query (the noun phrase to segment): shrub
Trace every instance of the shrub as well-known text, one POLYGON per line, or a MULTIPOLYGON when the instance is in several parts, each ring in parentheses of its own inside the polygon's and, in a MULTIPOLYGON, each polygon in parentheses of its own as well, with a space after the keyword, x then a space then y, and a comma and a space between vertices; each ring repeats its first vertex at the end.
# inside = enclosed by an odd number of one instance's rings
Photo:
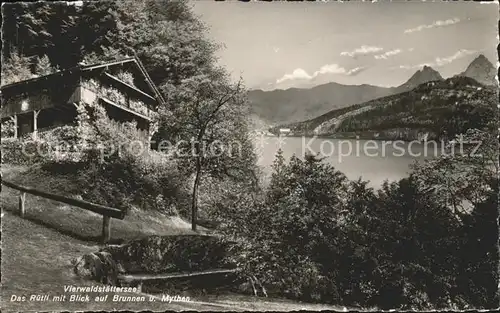
POLYGON ((2 140, 14 136, 14 122, 10 119, 6 120, 1 123, 1 136, 2 140))
POLYGON ((2 152, 2 162, 10 164, 21 165, 32 165, 45 162, 47 159, 47 154, 39 151, 47 151, 47 146, 41 141, 26 140, 24 141, 14 138, 9 138, 3 139, 3 137, 1 142, 2 152))
MULTIPOLYGON (((246 198, 235 199, 221 225, 223 230, 239 238, 242 253, 237 256, 239 266, 258 277, 270 293, 302 300, 327 302, 348 306, 377 307, 383 309, 436 309, 443 308, 464 309, 473 305, 488 309, 498 303, 497 247, 498 229, 496 223, 498 187, 498 179, 489 183, 490 188, 473 204, 472 213, 465 215, 456 212, 443 200, 439 186, 423 179, 435 177, 428 173, 440 174, 436 169, 426 168, 426 172, 416 172, 409 177, 393 183, 386 183, 376 192, 361 180, 350 182, 332 167, 311 156, 303 160, 293 157, 287 165, 280 152, 275 162, 271 182, 262 201, 257 196, 253 202, 246 198)), ((482 169, 469 174, 475 181, 490 180, 490 170, 482 169)), ((491 161, 486 157, 482 161, 472 160, 478 168, 491 161)))
POLYGON ((102 107, 95 104, 88 106, 79 107, 78 133, 80 145, 83 149, 82 161, 85 165, 80 177, 84 198, 112 206, 124 207, 136 206, 144 210, 153 210, 172 215, 178 214, 187 195, 185 180, 177 170, 176 161, 172 158, 148 149, 145 140, 137 130, 135 123, 117 123, 110 120, 106 115, 102 107), (137 143, 142 143, 143 150, 136 151, 133 146, 137 143))
POLYGON ((339 270, 336 266, 338 253, 336 249, 338 228, 337 220, 342 214, 344 198, 348 189, 347 180, 344 175, 312 156, 307 156, 304 161, 294 157, 286 165, 283 156, 279 153, 270 184, 264 197, 239 197, 234 206, 228 209, 227 219, 222 224, 224 231, 244 237, 241 241, 243 255, 240 256, 240 264, 248 272, 252 273, 262 281, 270 293, 308 301, 318 301, 338 303, 340 300, 337 288, 336 276, 339 270), (233 207, 237 207, 240 205, 238 214, 233 207), (238 225, 243 225, 237 233, 238 225))

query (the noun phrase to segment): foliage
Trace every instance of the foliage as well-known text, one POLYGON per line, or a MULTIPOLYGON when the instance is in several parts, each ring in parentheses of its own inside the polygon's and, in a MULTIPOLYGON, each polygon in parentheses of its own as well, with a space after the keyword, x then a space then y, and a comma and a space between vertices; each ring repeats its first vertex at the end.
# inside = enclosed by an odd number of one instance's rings
POLYGON ((459 264, 457 292, 464 295, 471 307, 497 308, 499 304, 498 283, 499 279, 498 268, 499 261, 498 240, 498 178, 494 177, 493 181, 494 189, 490 191, 485 199, 480 203, 476 205, 473 212, 464 219, 463 229, 465 230, 461 235, 462 242, 459 249, 461 258, 459 264))
POLYGON ((251 145, 246 137, 245 103, 242 99, 244 91, 241 85, 233 86, 224 71, 216 66, 215 53, 219 46, 205 37, 206 27, 193 13, 187 1, 163 1, 143 0, 139 1, 105 1, 85 2, 81 7, 60 3, 51 6, 45 3, 30 4, 22 3, 5 5, 3 9, 5 18, 4 33, 5 44, 4 57, 10 57, 17 48, 22 54, 42 58, 34 65, 47 70, 47 58, 54 67, 66 68, 74 66, 79 62, 96 63, 134 55, 138 56, 167 101, 168 107, 161 108, 160 130, 178 128, 176 133, 161 132, 160 140, 175 138, 174 142, 191 139, 196 131, 195 138, 200 135, 204 141, 220 140, 226 142, 240 141, 244 153, 240 161, 225 155, 219 158, 190 159, 180 162, 180 170, 187 176, 201 170, 219 178, 241 179, 251 171, 253 176, 254 159, 251 145), (234 95, 229 101, 223 100, 225 108, 212 111, 225 95, 234 95), (190 123, 199 123, 195 127, 184 129, 190 123), (190 97, 189 91, 202 101, 190 97), (7 28, 17 32, 5 32, 7 28), (201 121, 196 120, 197 114, 201 121))
POLYGON ((46 2, 27 3, 27 2, 8 3, 2 7, 3 25, 2 31, 3 47, 2 52, 5 59, 13 55, 13 51, 17 50, 22 55, 33 57, 46 55, 53 66, 65 69, 76 65, 81 61, 83 56, 93 52, 102 53, 102 47, 107 47, 116 41, 116 23, 110 11, 114 6, 114 2, 90 1, 85 1, 81 7, 65 2, 50 3, 46 2))
POLYGON ((125 71, 121 71, 117 73, 117 77, 124 82, 128 83, 130 85, 134 86, 134 78, 132 73, 125 71))
POLYGON ((88 64, 95 64, 113 61, 115 60, 124 58, 125 56, 121 50, 113 47, 109 47, 103 46, 102 48, 101 46, 101 51, 96 52, 92 52, 85 55, 82 61, 83 63, 88 64))
POLYGON ((241 180, 253 174, 255 159, 253 152, 253 147, 247 135, 247 129, 245 117, 246 103, 243 97, 243 90, 240 83, 233 85, 228 82, 225 77, 201 75, 187 80, 176 89, 176 106, 167 112, 160 112, 160 133, 164 139, 168 139, 172 142, 189 142, 191 145, 177 145, 176 155, 180 158, 180 164, 186 175, 194 174, 193 198, 192 202, 193 210, 193 226, 195 222, 198 203, 198 188, 203 175, 207 175, 222 180, 226 177, 233 180, 241 180))
POLYGON ((293 156, 289 164, 285 164, 284 160, 279 153, 270 186, 264 199, 247 199, 244 206, 239 207, 239 212, 230 216, 239 216, 238 224, 244 227, 238 231, 236 225, 224 225, 227 232, 236 231, 236 237, 244 232, 248 252, 242 256, 240 261, 247 270, 255 273, 264 282, 271 293, 280 293, 284 291, 287 295, 305 300, 324 300, 326 296, 333 300, 337 299, 335 280, 338 270, 330 271, 334 265, 323 266, 333 261, 337 253, 333 239, 338 232, 337 219, 342 216, 343 200, 348 188, 347 180, 344 175, 312 156, 307 157, 305 162, 293 156))
POLYGON ((44 161, 44 160, 37 151, 38 146, 39 148, 39 143, 31 140, 24 142, 14 138, 2 138, 1 143, 2 158, 2 162, 9 164, 22 165, 31 165, 40 163, 44 161))
POLYGON ((498 159, 499 155, 498 142, 493 124, 489 129, 482 130, 470 129, 463 135, 456 137, 456 141, 448 144, 446 151, 438 158, 414 165, 414 175, 424 184, 433 188, 436 193, 440 195, 438 200, 445 205, 449 205, 456 214, 466 214, 473 207, 484 201, 495 187, 495 180, 493 179, 498 171, 498 159))
POLYGON ((142 0, 136 1, 117 2, 116 14, 120 48, 124 53, 133 55, 135 53, 140 57, 153 81, 160 87, 166 100, 171 104, 176 102, 169 101, 172 89, 181 84, 184 80, 206 72, 215 62, 215 52, 218 46, 205 37, 206 26, 194 15, 187 1, 167 1, 142 0))
POLYGON ((35 74, 39 76, 40 76, 48 75, 55 72, 56 70, 51 64, 49 58, 45 55, 41 58, 37 58, 35 70, 35 74))
POLYGON ((76 132, 73 126, 61 126, 50 129, 46 129, 38 132, 37 137, 33 139, 32 134, 27 134, 20 138, 6 138, 2 136, 2 153, 6 163, 24 165, 43 164, 47 163, 65 161, 73 159, 75 161, 80 158, 74 146, 76 142, 76 132))
POLYGON ((254 176, 255 160, 251 143, 247 135, 247 124, 246 117, 248 110, 244 89, 241 82, 233 83, 223 69, 217 67, 215 54, 218 45, 206 39, 205 33, 206 27, 195 17, 186 1, 163 2, 145 0, 119 5, 116 11, 121 44, 120 49, 126 53, 134 53, 140 57, 153 81, 157 84, 168 105, 160 108, 158 141, 166 140, 175 145, 182 142, 191 143, 177 149, 177 157, 185 155, 180 157, 179 168, 187 177, 194 176, 192 196, 192 218, 196 219, 198 203, 198 188, 204 177, 217 178, 220 184, 226 179, 239 180, 254 176), (205 153, 202 146, 210 147, 218 151, 215 156, 209 151, 205 153), (220 153, 221 145, 224 151, 220 153), (230 154, 236 151, 237 155, 230 154))
POLYGON ((163 155, 149 151, 146 144, 133 123, 121 125, 110 120, 101 106, 97 104, 83 105, 79 107, 78 128, 79 145, 84 154, 82 158, 86 166, 81 175, 81 185, 85 187, 84 198, 120 207, 135 205, 144 210, 155 210, 167 214, 176 215, 183 200, 187 196, 182 178, 176 167, 176 161, 163 155))
MULTIPOLYGON (((353 109, 361 109, 338 125, 341 131, 387 130, 401 128, 425 130, 447 139, 463 133, 465 140, 481 141, 480 157, 465 155, 445 155, 424 164, 416 165, 411 176, 398 182, 386 183, 376 192, 362 180, 349 182, 342 173, 313 156, 285 161, 281 152, 277 155, 269 187, 264 192, 258 188, 254 153, 247 131, 248 104, 242 82, 232 82, 227 73, 216 66, 216 52, 219 46, 205 37, 206 27, 194 15, 186 1, 86 1, 81 8, 61 3, 16 3, 3 5, 2 85, 47 73, 57 68, 69 68, 81 62, 96 63, 130 55, 139 56, 168 104, 160 108, 158 140, 189 143, 170 155, 158 152, 136 153, 131 143, 144 143, 133 122, 120 125, 110 120, 100 105, 80 106, 77 128, 58 128, 40 136, 50 142, 66 142, 63 157, 51 150, 48 158, 26 158, 20 154, 23 143, 30 152, 36 151, 36 141, 2 140, 2 157, 8 162, 44 163, 62 166, 64 162, 77 163, 83 197, 88 200, 126 209, 133 206, 170 214, 185 214, 190 207, 196 211, 199 205, 206 217, 216 220, 220 231, 239 242, 234 259, 245 272, 256 274, 272 294, 352 306, 373 306, 386 309, 494 308, 498 306, 497 208, 498 204, 498 147, 496 125, 488 123, 497 116, 495 107, 496 91, 464 77, 423 84, 411 91, 328 113, 316 120, 300 124, 303 129, 337 118, 353 109), (216 156, 202 151, 202 142, 209 146, 221 142, 227 146, 237 142, 236 150, 226 150, 216 156), (193 146, 196 154, 182 157, 193 146)), ((119 94, 110 90, 109 97, 119 99, 119 94)), ((467 144, 464 149, 471 153, 472 146, 467 144)))
POLYGON ((498 234, 498 163, 499 151, 496 124, 493 120, 484 130, 471 129, 463 136, 457 137, 455 143, 450 146, 447 154, 423 164, 415 164, 413 176, 427 186, 431 187, 436 196, 435 202, 448 207, 457 217, 461 224, 456 247, 458 254, 458 259, 453 263, 456 267, 456 275, 457 283, 455 292, 463 296, 471 307, 497 307, 499 299, 498 292, 498 234), (456 153, 450 153, 453 147, 456 153))
MULTIPOLYGON (((263 198, 242 196, 232 206, 226 201, 226 218, 219 226, 222 231, 240 240, 244 253, 239 256, 239 265, 259 277, 270 292, 309 301, 329 302, 348 306, 377 307, 383 309, 441 309, 492 308, 498 306, 496 267, 498 263, 496 214, 498 182, 492 175, 493 170, 470 170, 464 189, 470 190, 473 182, 488 181, 490 187, 483 189, 466 213, 458 214, 449 202, 444 201, 439 182, 429 178, 448 176, 452 173, 437 172, 437 167, 423 172, 418 170, 409 177, 398 182, 386 183, 376 192, 363 181, 349 181, 331 166, 309 155, 303 161, 293 156, 287 164, 279 151, 274 164, 271 182, 263 198)), ((466 193, 458 187, 452 190, 455 197, 466 193)))
POLYGON ((9 119, 8 119, 1 123, 1 138, 3 139, 7 138, 15 136, 14 135, 15 126, 13 120, 9 119))
POLYGON ((33 73, 31 71, 31 60, 28 58, 21 55, 14 51, 8 58, 2 56, 2 80, 1 84, 5 85, 29 79, 33 77, 33 73))

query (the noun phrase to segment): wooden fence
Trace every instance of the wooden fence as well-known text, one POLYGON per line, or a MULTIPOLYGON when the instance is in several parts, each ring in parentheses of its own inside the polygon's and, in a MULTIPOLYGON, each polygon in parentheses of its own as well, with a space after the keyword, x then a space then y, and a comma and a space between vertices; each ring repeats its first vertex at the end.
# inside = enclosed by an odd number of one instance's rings
POLYGON ((26 209, 25 203, 26 193, 64 203, 73 206, 88 210, 103 215, 102 238, 102 242, 105 243, 109 241, 110 237, 110 218, 124 219, 125 213, 118 209, 96 204, 86 201, 67 197, 37 190, 29 187, 24 187, 2 179, 1 183, 7 187, 21 191, 19 198, 19 214, 23 219, 24 217, 26 209))

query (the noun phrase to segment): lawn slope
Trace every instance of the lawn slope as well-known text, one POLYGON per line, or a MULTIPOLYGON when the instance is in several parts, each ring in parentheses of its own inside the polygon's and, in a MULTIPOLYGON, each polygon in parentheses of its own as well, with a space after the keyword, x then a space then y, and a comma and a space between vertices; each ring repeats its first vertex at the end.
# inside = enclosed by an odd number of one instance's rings
MULTIPOLYGON (((110 293, 106 302, 96 302, 92 299, 105 294, 89 293, 91 302, 59 302, 47 301, 43 302, 29 301, 21 302, 11 301, 12 296, 46 295, 50 298, 64 294, 64 285, 84 286, 99 285, 99 283, 83 279, 75 275, 73 271, 75 260, 85 254, 98 251, 101 246, 97 241, 102 221, 101 216, 81 209, 62 205, 59 203, 28 195, 26 201, 26 218, 22 219, 17 213, 17 201, 18 191, 2 186, 0 201, 2 220, 2 247, 1 270, 2 275, 1 308, 3 312, 52 311, 102 311, 125 310, 133 311, 144 310, 160 311, 171 310, 211 311, 274 310, 310 310, 339 309, 330 306, 302 303, 287 300, 259 298, 239 295, 206 295, 191 298, 192 302, 161 302, 157 294, 155 302, 113 302, 109 299, 115 294, 110 293)), ((116 241, 126 241, 149 235, 159 235, 190 234, 189 224, 178 218, 136 210, 132 212, 122 221, 112 219, 112 238, 116 241)), ((17 183, 67 195, 72 193, 71 178, 53 177, 36 169, 25 167, 2 165, 3 178, 17 183)), ((124 296, 137 296, 138 294, 120 293, 124 296)))

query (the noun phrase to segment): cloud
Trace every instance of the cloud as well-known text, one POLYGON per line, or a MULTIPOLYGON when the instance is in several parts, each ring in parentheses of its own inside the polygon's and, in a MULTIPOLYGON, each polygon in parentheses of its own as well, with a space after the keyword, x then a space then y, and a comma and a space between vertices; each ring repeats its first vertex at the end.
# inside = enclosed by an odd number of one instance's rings
POLYGON ((359 48, 357 48, 352 51, 345 51, 340 53, 341 56, 345 56, 354 57, 358 55, 362 55, 373 54, 379 52, 383 50, 383 48, 374 46, 368 46, 364 45, 359 48))
POLYGON ((358 74, 366 69, 366 67, 358 67, 354 68, 350 70, 345 74, 349 76, 354 76, 358 74))
POLYGON ((304 70, 300 68, 296 68, 291 74, 286 74, 281 78, 276 81, 276 83, 280 83, 287 80, 306 79, 310 79, 314 78, 310 75, 304 70))
POLYGON ((475 53, 478 51, 473 50, 461 49, 454 54, 450 56, 442 58, 436 58, 435 61, 437 66, 442 66, 451 63, 457 59, 459 59, 468 55, 470 55, 475 53))
POLYGON ((403 51, 399 49, 395 49, 386 52, 382 54, 376 55, 373 57, 376 59, 387 59, 388 57, 396 55, 401 53, 403 51))
POLYGON ((427 29, 431 29, 431 28, 447 26, 455 24, 460 22, 460 19, 455 17, 455 18, 444 20, 439 20, 435 21, 431 24, 423 24, 418 26, 414 28, 408 29, 405 30, 404 33, 409 33, 418 32, 427 29))
POLYGON ((473 50, 461 49, 452 55, 444 57, 437 57, 431 62, 423 63, 415 65, 401 65, 397 67, 393 67, 392 69, 396 68, 403 69, 411 69, 420 68, 426 65, 429 66, 434 67, 438 67, 443 66, 449 64, 458 59, 465 57, 465 56, 477 53, 477 51, 473 50))
POLYGON ((304 70, 300 68, 295 69, 291 74, 286 74, 281 78, 276 80, 276 83, 280 83, 289 80, 310 80, 315 78, 323 74, 340 74, 349 76, 353 76, 358 74, 367 68, 363 67, 358 67, 347 70, 343 67, 341 67, 337 64, 327 64, 320 67, 320 69, 316 71, 311 75, 304 70))
POLYGON ((323 65, 319 70, 314 72, 313 77, 313 78, 316 77, 321 74, 325 74, 329 73, 334 74, 345 74, 346 72, 345 68, 341 67, 337 64, 326 64, 328 65, 323 65))

